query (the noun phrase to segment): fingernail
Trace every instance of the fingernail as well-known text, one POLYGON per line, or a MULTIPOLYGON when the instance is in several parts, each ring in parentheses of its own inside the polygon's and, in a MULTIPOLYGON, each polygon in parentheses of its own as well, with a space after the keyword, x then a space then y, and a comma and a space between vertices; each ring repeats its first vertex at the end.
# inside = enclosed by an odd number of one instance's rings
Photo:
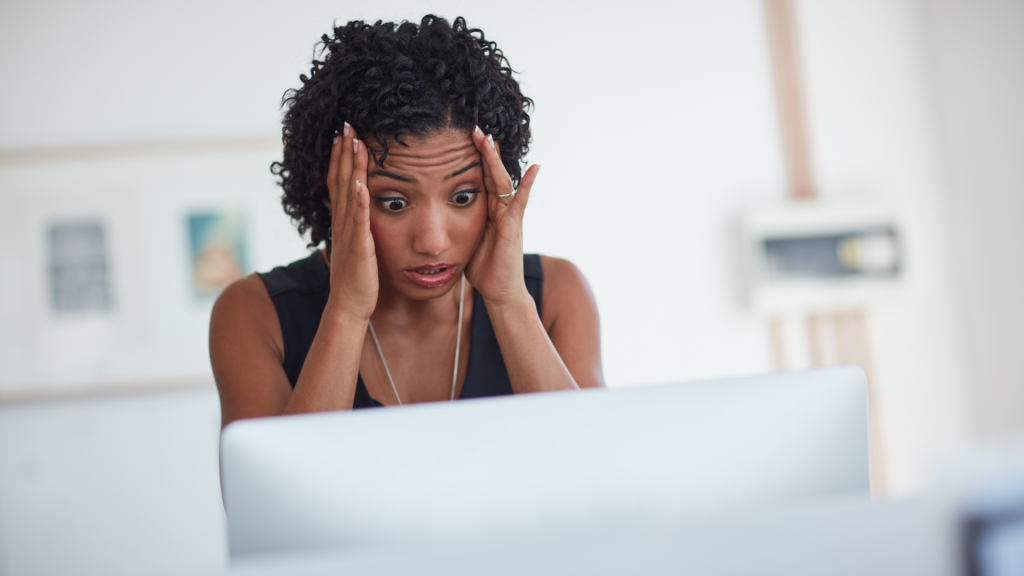
POLYGON ((356 187, 357 193, 359 190, 361 185, 359 180, 357 180, 356 183, 356 187))
POLYGON ((483 136, 483 132, 480 128, 479 126, 475 126, 474 129, 474 131, 477 135, 482 136, 483 136))
POLYGON ((357 139, 353 139, 353 151, 354 153, 358 151, 359 147, 359 140, 357 139))
POLYGON ((340 136, 335 136, 332 143, 337 144, 340 138, 340 136))
POLYGON ((487 141, 492 147, 494 146, 493 137, 492 135, 488 134, 487 137, 487 141))
POLYGON ((345 122, 344 125, 343 135, 347 137, 349 135, 351 127, 349 123, 345 122))

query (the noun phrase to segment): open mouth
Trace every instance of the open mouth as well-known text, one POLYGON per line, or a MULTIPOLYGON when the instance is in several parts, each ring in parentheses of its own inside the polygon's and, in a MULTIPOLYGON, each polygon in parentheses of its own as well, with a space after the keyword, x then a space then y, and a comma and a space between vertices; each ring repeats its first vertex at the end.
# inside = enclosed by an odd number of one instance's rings
POLYGON ((457 266, 449 263, 436 263, 422 266, 410 269, 404 271, 405 275, 415 284, 424 288, 435 288, 440 287, 448 283, 455 275, 457 270, 457 266))

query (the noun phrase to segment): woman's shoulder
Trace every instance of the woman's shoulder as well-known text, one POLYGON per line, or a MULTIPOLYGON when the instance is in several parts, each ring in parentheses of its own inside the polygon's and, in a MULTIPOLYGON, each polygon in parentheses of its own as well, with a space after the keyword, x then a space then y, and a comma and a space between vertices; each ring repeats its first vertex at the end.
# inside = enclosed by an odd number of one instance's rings
POLYGON ((557 318, 570 309, 575 309, 581 306, 596 309, 596 303, 590 286, 583 272, 569 260, 561 258, 541 255, 539 260, 543 270, 543 298, 542 319, 545 326, 550 326, 557 318))
POLYGON ((567 259, 543 255, 539 255, 539 262, 542 269, 546 288, 549 284, 556 285, 560 288, 566 288, 570 289, 586 284, 586 278, 576 265, 567 259))
POLYGON ((246 332, 277 343, 281 341, 278 313, 275 299, 282 295, 298 293, 299 300, 310 294, 317 294, 329 289, 329 272, 321 252, 317 250, 308 256, 284 266, 275 267, 268 272, 251 274, 230 284, 218 297, 214 305, 211 318, 211 335, 215 332, 219 334, 246 332))
POLYGON ((329 287, 330 273, 324 255, 320 250, 316 250, 306 257, 295 261, 285 266, 276 267, 268 272, 254 275, 261 280, 271 298, 286 292, 314 293, 324 291, 329 287))
POLYGON ((263 273, 253 273, 232 283, 220 293, 214 305, 214 316, 254 315, 260 317, 266 316, 276 322, 276 313, 273 300, 278 295, 288 292, 316 292, 329 287, 329 273, 319 249, 306 257, 263 273))
POLYGON ((258 343, 266 344, 272 350, 276 357, 283 358, 283 348, 276 310, 265 285, 257 274, 252 274, 236 281, 223 290, 214 303, 210 321, 210 342, 211 358, 216 366, 219 359, 230 355, 230 349, 241 347, 250 349, 258 343))
POLYGON ((272 309, 272 304, 269 293, 259 274, 254 273, 230 283, 217 297, 213 307, 215 315, 219 310, 224 312, 238 309, 249 310, 263 306, 268 304, 272 309))
POLYGON ((258 275, 254 273, 234 282, 224 289, 215 301, 211 316, 211 329, 218 326, 226 328, 231 332, 252 330, 254 328, 264 328, 276 323, 276 312, 268 290, 258 275))
POLYGON ((222 403, 222 422, 226 423, 239 418, 263 415, 280 414, 290 392, 290 385, 284 367, 284 348, 274 306, 263 283, 255 273, 234 282, 222 291, 214 304, 210 322, 209 349, 211 365, 222 403))

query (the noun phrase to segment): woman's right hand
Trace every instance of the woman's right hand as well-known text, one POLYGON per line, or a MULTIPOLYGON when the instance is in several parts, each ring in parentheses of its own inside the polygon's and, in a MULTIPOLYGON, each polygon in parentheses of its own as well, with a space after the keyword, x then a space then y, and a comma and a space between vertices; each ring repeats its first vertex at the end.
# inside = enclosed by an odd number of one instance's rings
POLYGON ((360 321, 368 320, 375 308, 378 294, 378 274, 374 243, 370 230, 369 212, 370 202, 368 190, 366 186, 368 155, 365 144, 354 137, 354 130, 346 123, 342 133, 333 142, 327 180, 329 199, 325 203, 331 212, 332 220, 331 240, 329 244, 330 282, 329 310, 360 321))

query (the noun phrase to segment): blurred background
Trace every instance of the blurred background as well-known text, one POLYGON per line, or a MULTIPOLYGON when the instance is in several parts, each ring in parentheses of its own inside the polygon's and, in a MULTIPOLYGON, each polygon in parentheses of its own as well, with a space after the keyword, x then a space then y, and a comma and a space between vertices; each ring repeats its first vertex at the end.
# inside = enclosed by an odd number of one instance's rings
POLYGON ((571 259, 588 276, 601 310, 604 371, 610 388, 746 375, 850 361, 863 365, 872 379, 874 488, 878 494, 905 495, 921 492, 941 455, 977 438, 1007 435, 1024 429, 1024 226, 1024 4, 1016 0, 796 0, 790 4, 790 48, 772 36, 771 2, 752 0, 500 4, 436 0, 371 3, 308 1, 87 2, 0 0, 0 526, 0 575, 221 568, 228 561, 218 475, 219 405, 206 353, 211 302, 226 281, 302 258, 306 246, 282 211, 269 164, 280 156, 280 96, 308 71, 315 42, 337 21, 464 16, 503 48, 535 106, 530 162, 544 164, 526 218, 526 250, 571 259), (892 272, 836 295, 851 283, 833 278, 788 287, 759 274, 755 246, 767 233, 850 231, 849 221, 899 232, 892 272), (810 194, 794 186, 792 126, 799 132, 810 194), (787 114, 786 101, 796 103, 799 122, 787 114))

